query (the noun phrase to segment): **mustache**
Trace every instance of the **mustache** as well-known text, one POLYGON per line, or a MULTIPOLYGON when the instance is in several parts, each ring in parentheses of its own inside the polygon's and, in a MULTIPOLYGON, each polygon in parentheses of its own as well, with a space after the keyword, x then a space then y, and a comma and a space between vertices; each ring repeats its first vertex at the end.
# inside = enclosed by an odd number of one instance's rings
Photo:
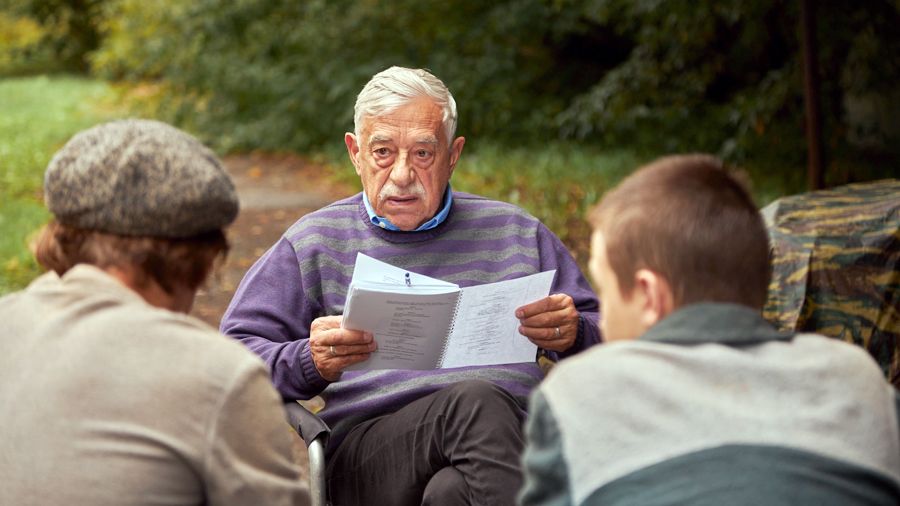
POLYGON ((421 197, 425 197, 425 190, 420 181, 416 181, 412 184, 404 188, 400 188, 388 180, 380 190, 378 194, 379 201, 394 197, 406 197, 410 196, 421 197))

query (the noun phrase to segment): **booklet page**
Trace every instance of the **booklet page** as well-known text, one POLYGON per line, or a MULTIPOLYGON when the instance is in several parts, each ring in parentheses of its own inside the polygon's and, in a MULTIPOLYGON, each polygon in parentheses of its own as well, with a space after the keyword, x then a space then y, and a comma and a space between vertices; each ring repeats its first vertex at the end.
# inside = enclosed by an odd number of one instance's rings
POLYGON ((518 307, 548 296, 556 270, 505 281, 462 288, 456 320, 442 364, 443 368, 525 362, 535 361, 537 347, 518 332, 519 321, 514 314, 518 307))
POLYGON ((342 325, 346 328, 372 332, 378 346, 367 361, 352 365, 348 370, 391 369, 436 369, 451 323, 459 294, 458 288, 446 293, 420 293, 398 286, 395 292, 389 292, 352 287, 347 304, 352 310, 345 313, 342 325))

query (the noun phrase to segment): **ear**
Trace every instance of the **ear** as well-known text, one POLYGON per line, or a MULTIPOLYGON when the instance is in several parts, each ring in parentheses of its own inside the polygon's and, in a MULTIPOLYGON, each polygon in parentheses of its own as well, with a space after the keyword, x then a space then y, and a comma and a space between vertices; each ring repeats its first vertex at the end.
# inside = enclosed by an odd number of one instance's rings
POLYGON ((461 155, 465 142, 465 137, 457 137, 453 142, 450 149, 449 172, 451 176, 461 155))
POLYGON ((348 152, 348 154, 355 168, 357 174, 361 176, 361 171, 358 159, 360 148, 356 137, 354 133, 347 132, 344 139, 348 152))
POLYGON ((640 269, 635 274, 635 290, 639 291, 643 300, 640 315, 640 323, 644 330, 648 329, 667 316, 674 310, 674 296, 670 285, 666 279, 657 273, 647 269, 640 269))

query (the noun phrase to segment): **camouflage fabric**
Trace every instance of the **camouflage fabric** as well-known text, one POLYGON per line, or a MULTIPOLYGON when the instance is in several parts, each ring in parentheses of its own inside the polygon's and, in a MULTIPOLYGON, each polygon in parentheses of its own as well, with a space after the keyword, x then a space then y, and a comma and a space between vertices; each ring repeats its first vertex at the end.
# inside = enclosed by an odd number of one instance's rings
POLYGON ((762 212, 768 226, 773 250, 773 276, 764 315, 783 331, 812 331, 862 346, 874 357, 894 386, 900 388, 900 180, 882 180, 782 198, 765 207, 762 212))

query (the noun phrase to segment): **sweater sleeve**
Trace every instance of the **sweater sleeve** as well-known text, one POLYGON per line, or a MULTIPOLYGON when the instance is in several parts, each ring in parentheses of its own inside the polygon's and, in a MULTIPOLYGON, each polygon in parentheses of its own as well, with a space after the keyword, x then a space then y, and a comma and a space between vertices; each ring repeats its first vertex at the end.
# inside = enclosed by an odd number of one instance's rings
POLYGON ((603 341, 599 328, 599 302, 595 293, 567 248, 562 243, 545 225, 539 223, 538 230, 538 236, 541 259, 541 271, 557 269, 557 274, 550 293, 563 293, 571 296, 581 317, 580 329, 579 334, 574 345, 566 351, 557 353, 551 352, 559 359, 575 354, 603 341))
POLYGON ((552 411, 539 388, 531 394, 528 417, 525 427, 525 433, 527 444, 522 457, 522 465, 524 477, 523 487, 517 500, 520 505, 565 506, 573 504, 569 489, 567 464, 564 458, 559 429, 552 411))
POLYGON ((226 386, 219 408, 213 415, 208 425, 203 473, 204 486, 208 504, 215 506, 222 505, 264 504, 285 506, 310 504, 309 490, 300 478, 300 467, 293 461, 290 429, 285 423, 285 417, 281 400, 270 384, 264 369, 258 361, 249 356, 233 379, 232 384, 226 386))
POLYGON ((307 300, 297 258, 289 241, 283 237, 251 267, 238 288, 222 320, 220 327, 221 332, 240 341, 264 360, 269 368, 273 383, 285 399, 308 399, 319 393, 329 384, 318 372, 314 364, 309 347, 310 325, 316 316, 307 300))

